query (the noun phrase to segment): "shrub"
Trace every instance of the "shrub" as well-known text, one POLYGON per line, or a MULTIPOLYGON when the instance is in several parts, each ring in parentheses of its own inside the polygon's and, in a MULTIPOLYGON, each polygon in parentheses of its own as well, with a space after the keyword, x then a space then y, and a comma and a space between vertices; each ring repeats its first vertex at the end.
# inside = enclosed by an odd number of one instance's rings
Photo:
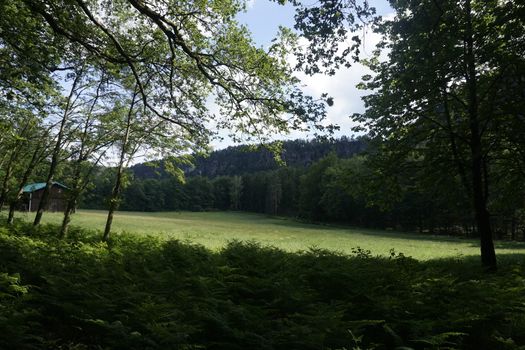
POLYGON ((76 229, 67 241, 57 239, 57 227, 45 226, 35 230, 20 222, 13 229, 0 228, 0 348, 11 349, 194 349, 198 348, 221 349, 390 349, 398 347, 417 349, 513 349, 525 345, 525 285, 523 256, 510 257, 501 263, 500 273, 483 274, 476 259, 446 260, 419 262, 394 251, 389 258, 374 257, 366 250, 356 248, 352 257, 316 249, 294 254, 248 242, 232 242, 220 252, 212 252, 200 246, 131 235, 118 236, 108 243, 99 243, 97 233, 76 229))

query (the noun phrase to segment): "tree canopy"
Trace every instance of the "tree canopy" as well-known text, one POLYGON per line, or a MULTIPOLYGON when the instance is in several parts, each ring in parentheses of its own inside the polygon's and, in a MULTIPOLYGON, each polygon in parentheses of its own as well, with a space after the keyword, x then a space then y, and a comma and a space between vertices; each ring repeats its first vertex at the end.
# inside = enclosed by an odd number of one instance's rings
MULTIPOLYGON (((410 177, 427 178, 422 183, 443 183, 443 179, 454 179, 463 185, 463 193, 469 200, 481 239, 482 261, 485 266, 496 267, 490 220, 490 210, 495 204, 491 195, 495 189, 512 182, 518 168, 522 168, 523 143, 516 140, 516 130, 523 130, 525 119, 515 106, 523 106, 525 35, 523 22, 525 7, 522 2, 464 0, 460 1, 436 0, 420 1, 393 0, 389 3, 395 11, 395 18, 388 20, 374 19, 372 28, 383 36, 374 57, 364 61, 374 74, 363 77, 362 87, 373 92, 365 98, 366 112, 352 117, 361 124, 355 129, 367 132, 378 145, 372 161, 388 185, 386 189, 395 189, 395 183, 410 177)), ((336 6, 330 1, 321 1, 308 11, 319 15, 316 20, 297 15, 297 27, 310 34, 310 25, 319 29, 318 48, 338 41, 348 28, 344 11, 355 7, 355 2, 339 2, 336 6)), ((333 70, 341 65, 341 57, 336 56, 323 65, 333 70)), ((320 52, 307 58, 315 64, 325 58, 320 52)))
POLYGON ((5 54, 11 56, 12 70, 18 68, 19 74, 4 72, 2 81, 12 89, 14 80, 32 80, 49 78, 49 73, 71 68, 71 52, 80 50, 90 57, 90 62, 106 72, 122 78, 126 76, 133 80, 139 92, 141 105, 159 118, 169 121, 181 129, 181 133, 195 146, 203 146, 212 134, 210 123, 230 129, 233 134, 241 132, 246 138, 265 140, 274 132, 284 132, 290 129, 317 126, 323 117, 324 107, 301 92, 286 60, 285 37, 266 50, 254 44, 246 27, 239 25, 234 16, 245 7, 244 1, 198 1, 194 2, 160 1, 152 3, 135 0, 123 1, 58 1, 19 0, 1 4, 1 46, 5 54), (218 112, 210 108, 209 96, 214 98, 218 112))

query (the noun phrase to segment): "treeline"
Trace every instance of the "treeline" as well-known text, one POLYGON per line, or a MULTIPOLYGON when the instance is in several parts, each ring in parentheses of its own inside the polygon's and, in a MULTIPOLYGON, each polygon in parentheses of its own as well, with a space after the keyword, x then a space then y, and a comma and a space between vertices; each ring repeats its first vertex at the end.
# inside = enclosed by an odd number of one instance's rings
MULTIPOLYGON (((184 183, 175 177, 157 178, 130 177, 129 184, 122 193, 121 209, 133 211, 157 211, 188 210, 192 211, 237 210, 296 217, 306 221, 349 224, 355 226, 414 231, 431 234, 447 234, 470 237, 477 235, 468 197, 464 193, 458 180, 451 175, 448 181, 435 182, 418 180, 417 166, 406 168, 405 176, 394 181, 392 177, 379 173, 370 156, 362 153, 349 158, 338 157, 334 152, 318 160, 308 167, 281 167, 271 170, 219 177, 188 176, 184 183)), ((496 239, 525 239, 525 206, 523 201, 509 203, 506 196, 498 196, 491 199, 492 224, 496 239)), ((86 196, 82 206, 88 208, 106 208, 105 199, 111 188, 111 169, 104 169, 97 178, 95 188, 86 196)), ((447 169, 440 169, 440 179, 446 173, 447 169)), ((494 187, 494 191, 502 193, 506 189, 494 187)), ((522 196, 525 191, 515 188, 522 196)))
MULTIPOLYGON (((164 161, 137 164, 128 169, 126 182, 120 204, 121 210, 140 211, 160 211, 183 210, 201 211, 210 210, 237 210, 284 215, 297 215, 300 180, 310 166, 330 154, 342 158, 348 158, 365 150, 367 143, 366 138, 343 138, 328 140, 293 140, 283 142, 279 156, 286 165, 277 163, 274 153, 263 147, 253 148, 243 145, 230 147, 210 153, 208 157, 196 156, 192 165, 182 166, 186 176, 184 181, 166 170, 168 162, 164 161)), ((80 205, 83 208, 102 209, 107 207, 108 196, 112 188, 115 169, 102 167, 97 170, 92 189, 86 193, 80 205)))

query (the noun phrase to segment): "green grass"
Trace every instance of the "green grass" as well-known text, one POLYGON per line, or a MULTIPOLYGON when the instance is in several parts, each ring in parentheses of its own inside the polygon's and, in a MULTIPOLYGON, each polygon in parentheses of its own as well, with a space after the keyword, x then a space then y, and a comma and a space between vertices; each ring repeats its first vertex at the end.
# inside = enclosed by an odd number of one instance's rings
MULTIPOLYGON (((305 250, 314 247, 350 254, 357 247, 370 251, 374 255, 388 256, 391 249, 420 260, 439 258, 472 256, 479 255, 479 244, 477 240, 386 231, 305 224, 291 219, 268 217, 264 215, 234 212, 208 212, 202 213, 174 212, 141 213, 137 212, 120 212, 115 216, 113 229, 118 235, 127 234, 152 235, 200 244, 213 250, 218 250, 232 240, 257 242, 264 246, 273 246, 291 252, 305 250)), ((73 216, 73 225, 94 230, 103 230, 107 213, 105 211, 80 210, 73 216)), ((525 253, 525 243, 496 242, 497 255, 525 253)), ((63 219, 61 213, 45 213, 43 222, 57 224, 63 219)), ((28 220, 32 219, 32 215, 20 214, 28 220)))

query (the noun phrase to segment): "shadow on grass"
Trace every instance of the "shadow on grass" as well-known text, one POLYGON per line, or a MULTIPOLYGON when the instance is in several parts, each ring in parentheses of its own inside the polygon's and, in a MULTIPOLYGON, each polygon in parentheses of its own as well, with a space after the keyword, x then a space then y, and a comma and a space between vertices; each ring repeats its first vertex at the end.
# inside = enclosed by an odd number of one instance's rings
MULTIPOLYGON (((494 242, 495 249, 500 252, 498 252, 499 256, 501 254, 506 254, 508 253, 503 253, 500 251, 505 250, 523 250, 523 254, 525 254, 525 242, 508 241, 496 240, 494 242)), ((466 240, 462 240, 466 243, 470 243, 469 247, 475 247, 479 249, 480 245, 479 241, 470 240, 472 241, 470 242, 466 240)))
MULTIPOLYGON (((403 239, 423 241, 442 242, 450 242, 468 244, 472 247, 479 247, 479 243, 478 238, 468 238, 445 235, 439 235, 411 232, 407 232, 392 230, 383 230, 364 228, 346 225, 334 224, 312 223, 304 222, 287 218, 281 218, 269 217, 275 221, 271 224, 278 226, 283 226, 301 229, 321 230, 347 234, 358 234, 391 239, 403 239)), ((495 240, 495 245, 497 249, 524 249, 525 254, 525 242, 495 240)))

